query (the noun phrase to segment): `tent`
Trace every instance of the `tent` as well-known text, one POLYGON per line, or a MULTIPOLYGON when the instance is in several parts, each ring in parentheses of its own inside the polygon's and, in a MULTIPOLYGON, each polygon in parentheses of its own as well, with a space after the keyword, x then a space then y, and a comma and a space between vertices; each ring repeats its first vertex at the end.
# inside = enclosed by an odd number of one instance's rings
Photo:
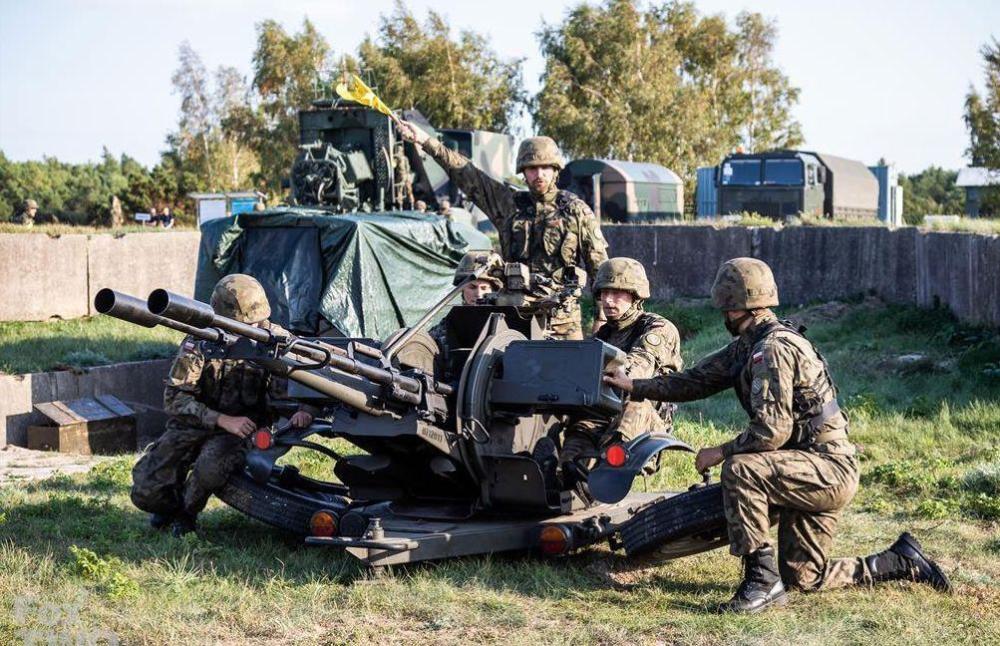
POLYGON ((285 207, 209 221, 203 227, 194 296, 207 303, 216 280, 229 273, 247 273, 261 281, 272 307, 272 321, 301 334, 326 334, 383 339, 403 325, 412 324, 451 288, 454 269, 466 250, 492 248, 489 238, 467 224, 451 222, 439 216, 405 212, 333 215, 325 211, 294 207, 285 207))

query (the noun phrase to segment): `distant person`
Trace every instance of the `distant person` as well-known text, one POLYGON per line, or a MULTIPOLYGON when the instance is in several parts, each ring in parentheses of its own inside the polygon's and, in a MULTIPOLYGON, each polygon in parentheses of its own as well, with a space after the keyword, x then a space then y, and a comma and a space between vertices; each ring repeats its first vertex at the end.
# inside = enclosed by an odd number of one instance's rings
POLYGON ((150 210, 150 218, 148 222, 148 226, 159 226, 159 216, 156 207, 152 207, 150 210))
POLYGON ((12 218, 13 223, 23 225, 27 227, 31 227, 34 225, 38 207, 38 203, 34 200, 29 198, 24 200, 21 207, 21 211, 12 218))
POLYGON ((421 200, 417 200, 415 204, 415 211, 422 213, 427 213, 427 205, 425 201, 421 200))
POLYGON ((166 229, 172 229, 175 223, 175 219, 171 212, 170 207, 164 207, 163 212, 160 217, 160 226, 166 229))
POLYGON ((266 210, 266 206, 262 200, 259 200, 255 202, 254 207, 254 212, 262 212, 266 210))

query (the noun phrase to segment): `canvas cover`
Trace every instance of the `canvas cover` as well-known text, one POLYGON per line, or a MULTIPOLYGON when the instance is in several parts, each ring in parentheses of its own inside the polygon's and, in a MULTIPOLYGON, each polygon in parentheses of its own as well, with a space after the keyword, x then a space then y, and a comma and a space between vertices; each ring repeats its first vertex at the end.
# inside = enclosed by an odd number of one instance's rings
POLYGON ((203 226, 194 296, 207 303, 216 280, 229 273, 247 273, 262 283, 272 306, 272 321, 301 334, 326 334, 331 326, 347 336, 383 339, 402 326, 412 324, 452 287, 453 272, 466 250, 491 248, 490 239, 469 225, 449 221, 439 216, 405 212, 370 214, 329 215, 325 211, 287 207, 211 221, 203 226))

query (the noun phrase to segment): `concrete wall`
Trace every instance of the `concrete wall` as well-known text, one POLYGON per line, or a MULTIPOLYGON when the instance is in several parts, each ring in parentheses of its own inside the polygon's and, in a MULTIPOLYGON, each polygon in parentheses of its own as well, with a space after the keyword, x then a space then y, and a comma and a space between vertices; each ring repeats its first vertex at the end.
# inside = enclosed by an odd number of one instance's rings
POLYGON ((863 293, 876 294, 890 302, 928 307, 947 305, 961 321, 1000 327, 1000 237, 961 233, 925 232, 912 228, 857 227, 717 228, 706 226, 604 226, 603 230, 609 242, 611 255, 632 256, 644 263, 648 273, 654 298, 668 299, 678 296, 707 297, 718 266, 727 259, 739 256, 753 256, 768 262, 774 270, 783 304, 795 304, 848 297, 863 293))
POLYGON ((28 426, 45 422, 46 418, 33 409, 34 404, 58 400, 70 400, 88 396, 113 395, 132 407, 137 412, 137 434, 139 446, 143 446, 161 433, 166 418, 162 412, 163 384, 169 370, 171 359, 118 364, 86 369, 79 372, 63 371, 17 375, 0 375, 0 448, 9 444, 25 446, 28 426))
POLYGON ((158 232, 115 236, 111 234, 49 236, 45 234, 0 234, 0 321, 35 321, 57 317, 67 319, 92 314, 93 297, 102 287, 110 287, 143 297, 158 286, 186 295, 193 295, 200 232, 158 232))
POLYGON ((0 234, 0 321, 43 320, 51 317, 72 318, 86 315, 88 311, 87 235, 67 235, 56 237, 40 234, 0 234))

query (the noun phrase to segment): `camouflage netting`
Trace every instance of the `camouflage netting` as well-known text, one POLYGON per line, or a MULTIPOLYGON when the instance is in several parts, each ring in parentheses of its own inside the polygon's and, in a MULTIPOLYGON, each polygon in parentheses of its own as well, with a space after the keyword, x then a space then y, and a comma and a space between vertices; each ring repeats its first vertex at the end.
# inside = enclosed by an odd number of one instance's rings
POLYGON ((435 302, 450 289, 455 269, 466 250, 490 248, 490 239, 470 226, 448 221, 437 216, 406 213, 356 214, 331 216, 322 211, 299 208, 282 208, 211 221, 203 226, 195 293, 197 299, 207 302, 217 281, 226 274, 246 273, 260 280, 272 305, 271 321, 302 334, 326 333, 331 325, 346 335, 383 339, 403 325, 412 324, 435 302))

